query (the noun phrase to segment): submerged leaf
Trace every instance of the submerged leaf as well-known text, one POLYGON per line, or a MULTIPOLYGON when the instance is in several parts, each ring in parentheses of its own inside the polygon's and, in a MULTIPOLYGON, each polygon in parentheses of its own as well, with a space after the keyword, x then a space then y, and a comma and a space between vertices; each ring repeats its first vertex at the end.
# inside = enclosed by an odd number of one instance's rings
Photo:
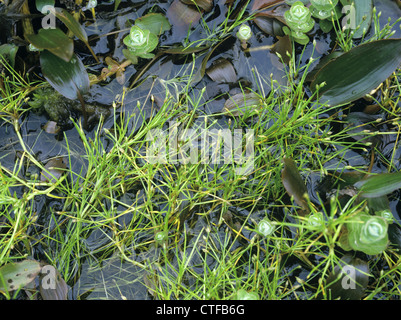
POLYGON ((291 41, 289 36, 286 36, 282 37, 278 37, 278 41, 274 44, 272 49, 271 50, 272 53, 280 54, 278 55, 281 56, 283 62, 288 65, 290 61, 291 57, 287 54, 292 54, 292 41, 291 41))
POLYGON ((210 12, 213 8, 213 0, 182 0, 180 1, 188 5, 194 5, 207 12, 210 12))
POLYGON ((206 71, 207 75, 214 81, 220 83, 232 83, 237 81, 237 75, 233 66, 231 62, 226 59, 221 58, 214 62, 206 71))
POLYGON ((282 2, 282 0, 255 0, 253 3, 252 7, 252 11, 257 10, 258 10, 271 7, 277 4, 282 2))
POLYGON ((49 121, 43 126, 43 130, 48 133, 51 134, 56 134, 60 131, 60 127, 56 124, 58 123, 54 121, 49 121))
POLYGON ((41 273, 45 275, 41 279, 39 289, 43 300, 67 300, 67 295, 69 288, 65 281, 57 269, 50 265, 44 265, 41 273))
POLYGON ((265 33, 268 35, 279 36, 284 36, 284 31, 283 33, 282 27, 285 25, 276 19, 263 16, 256 16, 254 19, 255 24, 265 33))
MULTIPOLYGON (((174 0, 167 11, 167 16, 169 20, 173 25, 175 27, 186 28, 191 25, 192 26, 196 25, 201 18, 201 14, 195 9, 183 3, 179 0, 174 0)), ((180 30, 183 31, 185 30, 180 30)))
POLYGON ((64 174, 65 170, 67 167, 65 163, 64 162, 63 158, 59 157, 52 159, 49 160, 45 166, 45 170, 42 171, 41 177, 41 181, 46 181, 55 182, 60 179, 63 174, 64 174))
POLYGON ((329 285, 327 292, 328 297, 331 299, 335 299, 339 298, 343 300, 360 300, 363 296, 368 284, 369 278, 369 267, 367 262, 357 258, 353 258, 347 254, 341 258, 339 265, 336 265, 333 271, 325 282, 329 285))
POLYGON ((309 212, 308 203, 307 205, 306 196, 308 195, 306 186, 299 172, 293 159, 287 158, 283 159, 284 164, 284 168, 282 171, 282 182, 289 196, 294 198, 294 201, 300 206, 301 206, 304 211, 309 212))
POLYGON ((259 96, 254 93, 250 92, 251 93, 240 93, 235 95, 231 97, 226 101, 222 112, 232 116, 240 116, 248 112, 251 112, 254 108, 259 106, 260 102, 259 96))
POLYGON ((284 13, 289 10, 289 6, 283 5, 272 10, 264 11, 256 14, 253 20, 258 27, 264 32, 269 35, 280 36, 284 36, 283 26, 285 26, 286 22, 284 17, 284 13))
POLYGON ((155 35, 158 36, 171 29, 171 26, 168 19, 163 15, 159 13, 150 13, 135 20, 135 25, 140 28, 144 30, 148 30, 155 35))
POLYGON ((360 45, 354 48, 329 62, 321 68, 314 78, 310 86, 312 91, 316 91, 319 84, 326 83, 319 91, 319 103, 326 103, 330 106, 344 104, 361 98, 374 89, 391 75, 401 63, 401 39, 386 39, 375 41, 360 45))
POLYGON ((191 47, 187 47, 182 46, 178 47, 171 47, 163 51, 164 53, 171 54, 175 54, 179 55, 180 54, 185 55, 189 54, 196 53, 203 51, 209 48, 209 46, 191 47))

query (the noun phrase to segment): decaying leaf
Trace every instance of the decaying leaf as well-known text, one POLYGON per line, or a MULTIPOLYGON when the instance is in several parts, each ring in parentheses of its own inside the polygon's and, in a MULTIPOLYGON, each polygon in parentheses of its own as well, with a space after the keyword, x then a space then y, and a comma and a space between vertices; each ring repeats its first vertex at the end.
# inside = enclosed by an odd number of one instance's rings
POLYGON ((52 182, 56 182, 54 181, 59 180, 64 173, 67 166, 64 161, 65 160, 61 157, 58 157, 51 159, 46 163, 45 168, 47 170, 43 170, 41 174, 41 181, 45 182, 47 181, 52 182))
POLYGON ((251 111, 260 105, 260 98, 255 93, 251 92, 249 93, 242 93, 236 94, 228 99, 227 100, 222 111, 227 114, 233 116, 239 116, 251 111))
POLYGON ((198 23, 201 17, 200 12, 190 6, 183 3, 179 0, 174 0, 167 11, 167 16, 170 22, 172 23, 173 27, 183 27, 192 26, 198 23))
POLYGON ((35 279, 41 270, 40 263, 34 260, 27 259, 20 262, 14 263, 9 263, 5 265, 0 268, 0 292, 12 291, 16 290, 25 286, 35 279))
POLYGON ((51 134, 56 134, 60 131, 60 127, 56 124, 58 123, 54 121, 49 121, 43 126, 43 130, 48 133, 51 134))
POLYGON ((221 58, 214 62, 206 71, 207 75, 214 81, 220 83, 233 83, 237 81, 237 75, 235 70, 231 62, 226 59, 221 58))

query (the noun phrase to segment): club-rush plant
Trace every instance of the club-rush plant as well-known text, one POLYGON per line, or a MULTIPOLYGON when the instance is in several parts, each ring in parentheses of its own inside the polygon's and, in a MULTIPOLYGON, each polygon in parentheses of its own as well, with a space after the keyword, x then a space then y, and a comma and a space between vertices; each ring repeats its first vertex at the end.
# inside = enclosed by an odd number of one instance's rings
POLYGON ((312 30, 314 26, 315 22, 309 9, 301 1, 297 1, 291 6, 290 10, 286 11, 284 15, 285 20, 288 26, 284 26, 283 29, 284 33, 292 38, 297 42, 301 44, 307 44, 309 41, 309 37, 305 34, 312 30))

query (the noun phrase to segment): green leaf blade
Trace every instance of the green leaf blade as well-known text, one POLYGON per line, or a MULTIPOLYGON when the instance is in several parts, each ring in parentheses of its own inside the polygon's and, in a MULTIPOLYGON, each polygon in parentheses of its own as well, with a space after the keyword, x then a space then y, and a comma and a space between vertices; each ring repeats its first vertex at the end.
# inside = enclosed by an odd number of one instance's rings
POLYGON ((74 48, 73 41, 63 32, 57 28, 55 29, 40 29, 38 34, 27 34, 26 37, 29 42, 34 46, 39 49, 44 49, 48 50, 61 59, 67 62, 72 58, 74 48))
POLYGON ((327 84, 319 90, 319 103, 328 103, 328 106, 342 105, 356 100, 364 96, 383 82, 397 69, 401 62, 401 39, 385 39, 367 43, 354 48, 329 62, 320 70, 316 74, 310 86, 312 91, 316 91, 316 86, 324 82, 327 84))
POLYGON ((72 15, 66 10, 61 8, 55 8, 55 14, 57 18, 61 20, 74 35, 79 39, 85 43, 89 42, 88 41, 88 37, 87 34, 85 30, 78 21, 76 21, 72 15))
POLYGON ((380 197, 389 194, 398 189, 401 188, 401 171, 396 173, 385 173, 373 176, 368 177, 367 179, 361 180, 355 183, 354 186, 361 191, 361 196, 367 198, 371 198, 380 197))
POLYGON ((40 59, 42 71, 47 81, 61 94, 67 98, 73 100, 78 99, 78 92, 83 95, 89 90, 90 83, 88 74, 81 60, 74 54, 70 61, 66 62, 48 51, 45 51, 41 53, 40 59))

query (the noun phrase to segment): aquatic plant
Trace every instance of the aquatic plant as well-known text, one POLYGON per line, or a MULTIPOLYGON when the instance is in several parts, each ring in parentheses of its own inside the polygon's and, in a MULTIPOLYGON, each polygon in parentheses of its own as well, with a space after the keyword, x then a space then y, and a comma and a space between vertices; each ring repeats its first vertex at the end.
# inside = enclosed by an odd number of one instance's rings
POLYGON ((258 225, 257 228, 258 233, 266 237, 272 234, 273 233, 275 228, 271 221, 269 219, 265 218, 266 219, 261 220, 258 225))
POLYGON ((152 52, 158 45, 160 35, 171 28, 171 26, 167 18, 161 14, 151 13, 140 18, 136 19, 134 25, 130 28, 130 33, 122 40, 127 47, 127 49, 122 50, 125 57, 135 64, 138 62, 138 58, 142 58, 149 59, 155 56, 152 52))
POLYGON ((314 213, 309 216, 307 221, 309 226, 317 228, 324 227, 325 223, 323 213, 321 212, 318 212, 314 213))
POLYGON ((123 39, 124 43, 128 48, 132 54, 138 57, 147 58, 152 58, 155 56, 151 52, 157 47, 158 43, 158 37, 152 33, 148 30, 143 30, 135 25, 131 27, 130 34, 123 39))
POLYGON ((360 213, 352 218, 351 222, 347 223, 348 239, 348 244, 351 249, 363 252, 372 255, 378 254, 385 250, 388 242, 388 223, 382 216, 373 216, 364 213, 360 213))
POLYGON ((245 49, 247 46, 247 42, 252 36, 252 31, 250 27, 248 25, 244 24, 242 25, 241 25, 237 33, 236 34, 237 38, 241 41, 241 46, 245 49))
POLYGON ((323 20, 326 19, 331 18, 332 14, 334 15, 336 6, 338 4, 338 0, 310 0, 311 4, 310 9, 311 12, 313 17, 323 20))
POLYGON ((155 234, 155 241, 156 243, 161 245, 165 243, 166 243, 166 242, 168 238, 168 233, 164 231, 161 231, 155 234))
POLYGON ((310 31, 311 31, 314 26, 315 22, 312 17, 310 10, 300 1, 296 1, 289 10, 284 13, 284 17, 288 27, 284 26, 283 29, 284 33, 291 37, 297 42, 301 44, 307 44, 309 41, 309 37, 305 34, 310 31))

